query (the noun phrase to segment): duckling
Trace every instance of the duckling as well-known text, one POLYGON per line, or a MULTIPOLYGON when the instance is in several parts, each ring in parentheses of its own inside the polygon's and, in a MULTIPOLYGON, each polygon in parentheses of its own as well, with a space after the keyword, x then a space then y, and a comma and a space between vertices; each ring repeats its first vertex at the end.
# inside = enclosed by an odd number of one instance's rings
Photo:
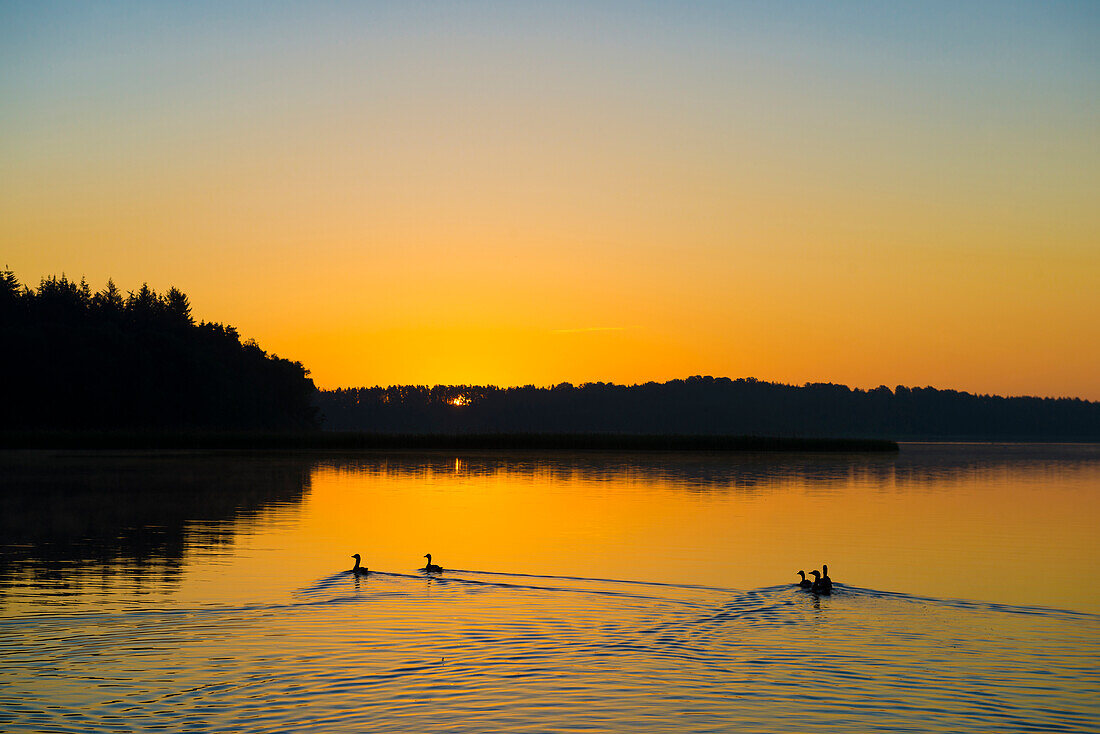
POLYGON ((801 581, 797 585, 801 588, 809 588, 812 586, 812 582, 807 579, 804 571, 801 570, 796 573, 801 576, 801 581))
POLYGON ((814 580, 811 586, 811 591, 818 593, 830 593, 831 589, 831 581, 829 581, 827 585, 821 577, 821 573, 816 570, 809 572, 814 576, 814 580))
POLYGON ((360 554, 353 554, 351 557, 355 559, 355 566, 347 572, 356 575, 369 575, 370 572, 368 568, 360 565, 361 559, 360 554))
POLYGON ((431 562, 432 556, 430 553, 423 556, 428 560, 426 565, 422 570, 426 572, 433 573, 440 573, 444 570, 442 567, 431 562))

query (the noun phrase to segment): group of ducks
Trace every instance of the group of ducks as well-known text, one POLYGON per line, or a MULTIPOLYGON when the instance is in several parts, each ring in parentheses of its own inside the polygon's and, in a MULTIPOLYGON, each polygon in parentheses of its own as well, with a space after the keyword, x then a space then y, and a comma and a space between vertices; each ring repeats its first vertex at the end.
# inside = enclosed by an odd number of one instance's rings
POLYGON ((807 579, 804 571, 801 570, 796 573, 801 577, 801 581, 797 584, 800 588, 807 589, 813 592, 820 593, 829 593, 832 589, 832 582, 828 574, 828 566, 823 563, 822 572, 813 569, 809 574, 815 577, 812 582, 807 579))
MULTIPOLYGON (((800 588, 809 590, 816 593, 830 593, 833 585, 828 573, 828 566, 823 563, 822 572, 813 569, 810 573, 814 578, 812 582, 806 578, 806 573, 801 570, 796 573, 802 578, 797 584, 800 588)), ((355 575, 369 575, 371 571, 366 567, 361 565, 361 556, 354 553, 351 557, 355 559, 355 566, 346 572, 355 575)), ((432 556, 430 553, 423 556, 427 559, 426 565, 419 570, 430 573, 440 573, 444 570, 441 566, 432 563, 432 556)))
MULTIPOLYGON (((361 565, 361 556, 358 554, 353 554, 351 557, 355 559, 355 563, 354 567, 346 572, 355 575, 369 575, 371 571, 366 567, 361 565)), ((427 560, 427 565, 419 570, 431 573, 441 573, 444 569, 440 566, 431 562, 432 557, 430 553, 424 556, 427 560)))

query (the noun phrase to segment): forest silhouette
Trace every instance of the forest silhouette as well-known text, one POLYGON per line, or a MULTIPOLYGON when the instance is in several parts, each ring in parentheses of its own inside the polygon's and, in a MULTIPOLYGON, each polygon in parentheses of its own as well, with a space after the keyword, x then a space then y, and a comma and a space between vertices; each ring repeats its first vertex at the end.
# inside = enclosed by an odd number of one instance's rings
POLYGON ((322 391, 317 398, 328 430, 406 434, 443 433, 492 434, 522 432, 555 434, 600 433, 647 435, 699 435, 919 439, 1040 440, 1100 440, 1100 403, 1071 398, 1002 397, 931 388, 885 387, 865 390, 829 383, 790 385, 755 380, 699 376, 659 383, 621 385, 601 382, 578 385, 563 383, 553 387, 510 387, 460 385, 368 387, 322 391))
POLYGON ((318 428, 319 420, 313 401, 315 387, 302 364, 268 354, 252 340, 242 342, 235 327, 193 320, 189 298, 175 287, 160 295, 144 283, 138 291, 123 294, 112 281, 95 294, 84 279, 77 283, 64 276, 43 278, 37 290, 21 286, 13 271, 0 271, 0 338, 5 354, 0 367, 4 409, 0 416, 0 429, 11 431, 42 430, 261 430, 300 431, 318 428))
MULTIPOLYGON (((0 383, 3 387, 0 428, 13 446, 13 436, 62 431, 88 436, 98 432, 266 432, 269 447, 300 445, 277 438, 289 434, 316 434, 322 425, 334 447, 343 440, 332 434, 353 432, 389 436, 378 448, 418 436, 502 436, 526 435, 524 446, 548 445, 549 437, 573 436, 579 446, 596 434, 659 437, 737 436, 851 439, 855 438, 1100 441, 1100 403, 1073 398, 1000 397, 926 387, 855 389, 833 383, 782 384, 757 380, 702 376, 634 385, 596 383, 511 387, 460 385, 365 387, 317 391, 303 364, 268 354, 253 340, 242 341, 234 326, 193 320, 189 298, 175 287, 160 295, 146 284, 124 295, 111 280, 98 292, 63 275, 43 278, 37 290, 21 285, 11 270, 0 271, 0 339, 6 356, 0 362, 0 383)), ((131 433, 124 441, 143 446, 143 433, 131 433)))

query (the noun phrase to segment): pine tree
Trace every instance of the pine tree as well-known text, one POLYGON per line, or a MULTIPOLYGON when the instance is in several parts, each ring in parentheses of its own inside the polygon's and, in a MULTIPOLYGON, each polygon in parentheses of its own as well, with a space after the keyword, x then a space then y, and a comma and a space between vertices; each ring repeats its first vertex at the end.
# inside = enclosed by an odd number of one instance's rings
POLYGON ((163 306, 170 320, 176 323, 184 325, 189 325, 193 324, 193 318, 191 314, 191 308, 188 297, 181 291, 173 286, 167 292, 162 299, 163 306))
POLYGON ((92 298, 93 298, 90 287, 85 277, 82 276, 79 287, 79 293, 80 299, 85 309, 89 308, 92 302, 92 298))
POLYGON ((130 318, 138 322, 149 322, 154 320, 160 310, 161 302, 156 292, 149 287, 147 283, 144 283, 138 293, 130 292, 126 302, 125 309, 130 318))
POLYGON ((0 307, 10 307, 18 301, 22 295, 19 282, 13 271, 6 269, 0 271, 0 307))
POLYGON ((121 292, 114 283, 113 279, 109 279, 105 288, 93 297, 93 306, 105 314, 118 314, 122 312, 124 308, 124 302, 121 292))

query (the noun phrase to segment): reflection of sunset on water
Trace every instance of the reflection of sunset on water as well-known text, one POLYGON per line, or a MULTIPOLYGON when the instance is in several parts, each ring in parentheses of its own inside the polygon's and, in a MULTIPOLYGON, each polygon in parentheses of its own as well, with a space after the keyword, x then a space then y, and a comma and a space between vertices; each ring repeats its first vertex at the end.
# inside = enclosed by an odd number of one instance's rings
MULTIPOLYGON (((128 479, 147 501, 98 516, 82 533, 99 547, 94 527, 113 536, 154 509, 161 533, 134 538, 166 544, 163 559, 155 544, 127 550, 125 533, 111 541, 121 547, 100 560, 63 573, 65 585, 43 584, 43 600, 74 587, 89 595, 101 579, 136 580, 110 571, 115 565, 140 564, 141 573, 171 579, 170 599, 230 599, 264 596, 309 583, 324 569, 337 568, 355 551, 374 570, 408 572, 431 551, 445 568, 691 583, 732 588, 756 588, 787 581, 798 570, 829 563, 834 580, 876 589, 999 602, 1100 610, 1096 588, 1079 580, 1100 574, 1092 519, 1100 509, 1100 473, 1095 454, 1085 447, 905 445, 900 455, 771 455, 472 452, 424 452, 303 455, 272 466, 258 458, 238 464, 211 456, 180 472, 128 479), (172 518, 191 506, 195 518, 174 530, 172 518), (164 503, 177 490, 191 501, 184 508, 164 503), (266 495, 251 487, 270 484, 266 495)), ((21 579, 47 577, 65 567, 27 549, 8 558, 8 572, 21 579)), ((62 528, 88 522, 86 511, 71 519, 51 498, 67 490, 69 507, 87 505, 60 479, 53 494, 36 493, 36 503, 48 506, 62 528)), ((78 457, 57 465, 54 471, 86 471, 114 483, 111 458, 78 457)), ((10 511, 7 538, 24 543, 49 535, 24 536, 18 514, 10 511)), ((21 486, 21 473, 41 471, 41 463, 6 471, 11 493, 21 486)), ((114 595, 108 582, 97 602, 101 606, 114 595)))
POLYGON ((6 658, 0 677, 0 725, 7 731, 44 731, 66 710, 65 724, 97 732, 115 707, 128 706, 131 725, 206 722, 216 731, 317 731, 319 721, 340 722, 341 731, 453 731, 556 731, 567 721, 591 727, 594 710, 606 705, 607 731, 684 731, 682 704, 731 730, 786 731, 790 722, 825 710, 861 730, 999 732, 1005 723, 1088 732, 1097 646, 1100 600, 1088 580, 1100 572, 1093 521, 1100 509, 1100 456, 1088 446, 906 446, 897 454, 816 454, 424 452, 316 452, 283 457, 213 452, 78 454, 61 460, 31 451, 0 456, 6 479, 5 538, 32 542, 32 552, 0 546, 0 618, 6 658), (71 538, 58 559, 50 532, 19 536, 28 512, 50 506, 59 530, 94 511, 103 488, 120 486, 150 497, 116 518, 101 514, 84 546, 71 538), (815 571, 825 563, 837 585, 829 596, 795 588, 795 570, 815 571), (41 488, 75 472, 84 478, 59 506, 41 488), (143 517, 161 525, 165 545, 123 529, 143 517), (975 681, 1000 704, 975 703, 975 681), (372 573, 350 574, 354 551, 372 573), (445 571, 420 572, 428 553, 445 571), (88 683, 86 659, 106 686, 88 683), (832 691, 826 699, 807 697, 803 689, 832 691), (87 555, 87 573, 66 560, 87 555))
POLYGON ((1100 472, 1095 461, 1082 464, 1012 460, 1008 452, 956 463, 944 450, 911 448, 895 458, 831 459, 684 457, 638 464, 629 457, 569 455, 560 458, 521 455, 419 458, 415 455, 323 465, 314 471, 303 521, 313 534, 345 539, 369 538, 375 567, 402 570, 415 562, 404 548, 430 548, 445 566, 526 573, 676 581, 734 588, 754 588, 788 580, 798 569, 828 563, 834 579, 867 587, 929 595, 1100 610, 1100 597, 1079 578, 1100 573, 1095 536, 1088 518, 1100 509, 1100 472), (352 506, 365 508, 362 515, 346 511, 352 506), (1018 583, 1003 583, 1009 572, 1018 583))
POLYGON ((904 445, 900 454, 813 454, 425 452, 318 452, 287 456, 199 452, 48 455, 44 452, 6 452, 0 459, 5 478, 4 537, 21 547, 0 546, 0 625, 6 657, 0 677, 0 726, 4 731, 97 730, 124 706, 128 724, 186 728, 201 720, 217 731, 317 730, 319 720, 345 730, 557 731, 570 722, 592 729, 593 711, 605 711, 603 731, 683 731, 686 706, 729 730, 788 731, 789 722, 826 712, 847 724, 842 730, 989 732, 1020 727, 1087 732, 1092 721, 1100 600, 1089 580, 1100 572, 1093 520, 1100 509, 1100 455, 1089 445, 953 445, 904 445), (797 588, 796 570, 817 571, 825 562, 836 585, 829 596, 797 588), (145 500, 105 513, 95 509, 105 489, 138 492, 145 500), (27 519, 46 508, 55 523, 27 533, 27 519), (352 553, 360 553, 370 575, 349 574, 352 553), (420 570, 428 553, 446 570, 428 575, 420 570), (61 504, 52 488, 75 475, 61 504), (999 703, 990 707, 974 695, 976 685, 999 703), (66 531, 80 525, 84 540, 66 531))

